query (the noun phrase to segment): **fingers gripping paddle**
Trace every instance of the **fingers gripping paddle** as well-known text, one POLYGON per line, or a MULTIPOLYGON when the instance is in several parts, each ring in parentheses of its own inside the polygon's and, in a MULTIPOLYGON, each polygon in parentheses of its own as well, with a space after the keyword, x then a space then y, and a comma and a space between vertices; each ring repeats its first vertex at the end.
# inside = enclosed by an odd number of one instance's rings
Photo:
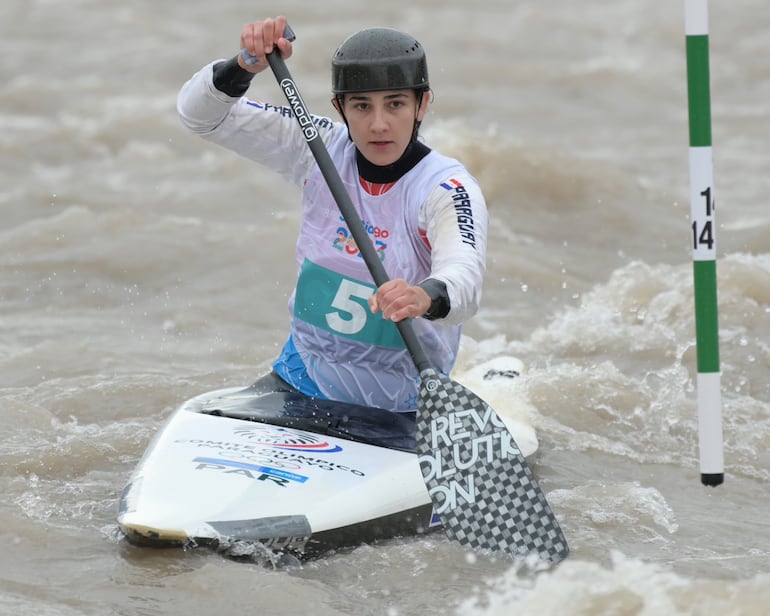
MULTIPOLYGON (((425 484, 448 537, 470 548, 504 553, 516 557, 537 556, 553 564, 567 557, 569 548, 557 520, 524 457, 502 421, 484 401, 465 387, 438 373, 429 362, 409 319, 395 323, 419 372, 421 381, 417 415, 416 449, 425 484)), ((372 276, 378 287, 389 280, 384 268, 278 49, 274 49, 267 59, 372 276)), ((284 37, 294 41, 294 33, 287 27, 284 37)))

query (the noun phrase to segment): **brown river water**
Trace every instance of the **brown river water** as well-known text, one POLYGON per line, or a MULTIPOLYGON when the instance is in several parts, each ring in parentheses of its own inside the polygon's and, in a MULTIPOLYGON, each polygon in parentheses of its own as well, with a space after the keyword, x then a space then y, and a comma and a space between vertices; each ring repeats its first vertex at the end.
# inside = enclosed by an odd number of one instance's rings
MULTIPOLYGON (((47 616, 219 614, 334 615, 766 614, 770 600, 770 384, 770 63, 770 14, 760 0, 711 3, 711 62, 725 470, 724 485, 705 489, 699 480, 683 3, 489 0, 476 6, 454 0, 413 2, 206 2, 3 0, 0 15, 0 614, 47 616), (570 542, 573 554, 556 569, 527 577, 507 563, 469 554, 439 535, 358 547, 288 570, 235 561, 208 550, 146 550, 121 541, 115 520, 120 491, 153 435, 179 403, 203 391, 248 383, 267 369, 286 337, 299 192, 268 171, 185 133, 175 114, 176 93, 187 78, 209 60, 235 55, 242 22, 279 13, 287 15, 298 36, 289 66, 312 112, 330 114, 329 60, 338 42, 357 29, 383 24, 412 32, 428 51, 435 102, 422 130, 428 144, 463 160, 483 185, 492 222, 483 308, 465 329, 468 367, 500 354, 515 355, 528 366, 511 401, 536 429, 540 447, 530 462, 570 542)), ((281 103, 281 93, 268 71, 255 79, 251 93, 281 103)))

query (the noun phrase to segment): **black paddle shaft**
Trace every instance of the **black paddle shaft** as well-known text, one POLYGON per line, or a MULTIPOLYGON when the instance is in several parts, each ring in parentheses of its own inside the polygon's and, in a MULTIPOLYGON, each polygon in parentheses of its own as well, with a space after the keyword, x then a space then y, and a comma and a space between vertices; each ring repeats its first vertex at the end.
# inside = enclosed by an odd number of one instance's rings
MULTIPOLYGON (((375 283, 379 287, 390 279, 366 231, 362 221, 346 189, 291 75, 277 47, 266 58, 279 84, 283 91, 319 167, 375 283)), ((410 320, 405 319, 395 323, 419 373, 433 367, 418 339, 410 320)))

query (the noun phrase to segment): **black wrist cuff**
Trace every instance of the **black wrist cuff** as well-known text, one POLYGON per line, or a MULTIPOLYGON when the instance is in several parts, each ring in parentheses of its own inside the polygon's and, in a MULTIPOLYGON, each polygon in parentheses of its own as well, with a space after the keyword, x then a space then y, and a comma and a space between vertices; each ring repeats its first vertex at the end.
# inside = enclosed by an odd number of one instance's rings
POLYGON ((432 320, 443 318, 447 316, 450 310, 450 302, 445 282, 436 279, 428 278, 418 285, 426 292, 431 300, 431 304, 429 310, 422 316, 427 319, 432 320))
POLYGON ((213 66, 213 82, 216 89, 229 96, 238 97, 243 96, 247 91, 254 76, 254 74, 240 67, 238 63, 238 55, 229 60, 219 62, 213 66))

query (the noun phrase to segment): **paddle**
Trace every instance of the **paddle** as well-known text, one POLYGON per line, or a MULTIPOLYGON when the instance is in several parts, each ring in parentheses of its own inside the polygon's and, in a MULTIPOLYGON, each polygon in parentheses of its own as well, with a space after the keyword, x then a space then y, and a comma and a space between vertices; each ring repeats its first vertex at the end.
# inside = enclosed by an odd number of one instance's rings
MULTIPOLYGON (((448 537, 473 549, 503 553, 516 557, 537 556, 553 564, 567 557, 569 548, 557 520, 524 457, 502 421, 484 401, 468 389, 436 371, 424 351, 409 319, 395 323, 421 378, 417 417, 416 449, 425 484, 448 537)), ((266 58, 283 92, 374 281, 378 287, 388 281, 388 276, 337 171, 277 47, 266 58)), ((284 37, 294 41, 294 33, 287 27, 284 37)))

